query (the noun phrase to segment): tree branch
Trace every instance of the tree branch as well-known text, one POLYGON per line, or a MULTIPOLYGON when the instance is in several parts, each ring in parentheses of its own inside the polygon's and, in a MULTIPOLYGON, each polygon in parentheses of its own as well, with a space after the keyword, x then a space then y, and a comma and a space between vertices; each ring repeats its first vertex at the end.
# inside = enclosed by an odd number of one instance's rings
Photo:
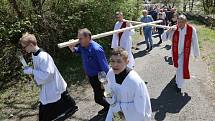
POLYGON ((13 8, 16 12, 19 18, 22 18, 23 16, 23 15, 19 8, 17 4, 17 1, 15 0, 9 0, 10 4, 14 7, 13 8))

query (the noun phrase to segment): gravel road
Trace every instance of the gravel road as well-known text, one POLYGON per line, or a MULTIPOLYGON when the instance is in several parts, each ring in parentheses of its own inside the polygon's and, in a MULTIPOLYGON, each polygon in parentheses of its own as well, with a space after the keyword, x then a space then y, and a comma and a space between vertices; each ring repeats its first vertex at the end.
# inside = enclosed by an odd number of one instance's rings
MULTIPOLYGON (((190 70, 192 79, 187 80, 182 90, 183 95, 177 95, 172 85, 175 79, 175 70, 172 65, 171 56, 171 42, 167 41, 162 43, 160 46, 156 45, 158 39, 154 39, 154 49, 150 52, 148 54, 145 50, 146 47, 144 42, 140 41, 137 44, 138 49, 133 51, 136 63, 135 69, 144 80, 148 82, 147 86, 151 97, 152 108, 153 112, 152 120, 155 121, 215 121, 215 92, 213 88, 209 84, 209 76, 207 66, 201 59, 197 60, 191 59, 190 70)), ((80 97, 76 98, 79 106, 79 111, 72 116, 66 121, 103 121, 104 118, 97 116, 97 112, 102 108, 94 103, 93 97, 92 90, 88 84, 83 91, 81 89, 80 97)))

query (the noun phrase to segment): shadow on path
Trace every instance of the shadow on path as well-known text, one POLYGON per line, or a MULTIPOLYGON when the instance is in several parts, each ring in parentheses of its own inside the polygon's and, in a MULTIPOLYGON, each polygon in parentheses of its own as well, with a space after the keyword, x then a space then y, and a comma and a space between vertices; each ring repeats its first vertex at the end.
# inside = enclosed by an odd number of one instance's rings
POLYGON ((134 58, 137 58, 142 57, 148 54, 148 51, 144 50, 140 50, 142 51, 139 51, 133 54, 134 58))
POLYGON ((151 99, 152 111, 155 112, 156 112, 155 115, 154 119, 157 121, 163 121, 165 119, 166 115, 166 113, 179 113, 182 108, 191 100, 191 98, 187 93, 183 94, 177 94, 174 87, 175 80, 175 76, 167 85, 162 91, 160 95, 157 99, 151 99))
POLYGON ((171 45, 164 45, 166 46, 160 49, 164 49, 165 47, 166 50, 170 50, 171 49, 171 45))
POLYGON ((138 42, 137 45, 138 46, 143 45, 141 44, 146 44, 146 41, 140 41, 142 42, 138 42))
POLYGON ((97 115, 95 116, 88 121, 105 121, 106 116, 105 115, 99 116, 101 115, 97 115))

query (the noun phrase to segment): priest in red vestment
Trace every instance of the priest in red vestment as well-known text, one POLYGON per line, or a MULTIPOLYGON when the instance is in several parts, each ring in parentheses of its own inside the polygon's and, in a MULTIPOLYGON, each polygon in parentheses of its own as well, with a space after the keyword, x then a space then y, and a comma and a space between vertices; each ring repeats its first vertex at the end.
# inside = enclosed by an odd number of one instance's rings
POLYGON ((181 89, 186 79, 190 79, 189 64, 190 57, 191 53, 193 54, 195 58, 199 56, 200 56, 200 54, 198 40, 196 29, 191 25, 187 23, 187 19, 185 15, 180 15, 178 18, 177 22, 176 29, 170 29, 163 33, 162 36, 162 40, 171 40, 172 42, 172 55, 174 67, 177 68, 176 75, 176 89, 178 93, 181 93, 181 89))

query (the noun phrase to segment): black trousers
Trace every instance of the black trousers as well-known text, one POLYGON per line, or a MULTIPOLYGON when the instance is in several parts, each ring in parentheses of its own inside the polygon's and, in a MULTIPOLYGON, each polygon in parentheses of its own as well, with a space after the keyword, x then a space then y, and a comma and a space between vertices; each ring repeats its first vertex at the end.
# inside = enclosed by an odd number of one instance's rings
POLYGON ((60 115, 64 113, 69 110, 72 110, 73 107, 74 109, 76 104, 73 98, 69 95, 68 91, 66 91, 61 94, 61 99, 56 102, 52 103, 51 103, 44 105, 41 103, 40 102, 39 111, 39 121, 50 121, 56 118, 60 115))
POLYGON ((94 93, 94 99, 96 103, 102 106, 107 110, 109 109, 109 103, 105 100, 104 93, 104 89, 102 89, 102 87, 100 86, 102 86, 100 81, 98 80, 98 76, 92 76, 94 77, 89 77, 89 81, 93 89, 94 93))
POLYGON ((162 42, 162 40, 161 36, 164 32, 164 29, 162 28, 157 28, 159 36, 160 41, 162 42))

